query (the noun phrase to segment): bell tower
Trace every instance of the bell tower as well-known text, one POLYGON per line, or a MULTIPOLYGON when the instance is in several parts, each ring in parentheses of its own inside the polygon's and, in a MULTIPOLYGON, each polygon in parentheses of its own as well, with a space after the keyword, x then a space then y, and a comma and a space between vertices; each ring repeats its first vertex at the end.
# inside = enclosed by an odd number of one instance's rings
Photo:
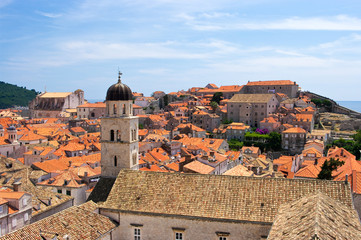
POLYGON ((126 85, 121 82, 121 72, 119 72, 118 81, 119 82, 109 87, 106 97, 106 111, 105 116, 101 120, 101 176, 108 177, 116 177, 121 169, 129 169, 138 170, 138 154, 139 150, 138 143, 138 129, 139 121, 137 116, 133 116, 133 97, 131 89, 126 85))

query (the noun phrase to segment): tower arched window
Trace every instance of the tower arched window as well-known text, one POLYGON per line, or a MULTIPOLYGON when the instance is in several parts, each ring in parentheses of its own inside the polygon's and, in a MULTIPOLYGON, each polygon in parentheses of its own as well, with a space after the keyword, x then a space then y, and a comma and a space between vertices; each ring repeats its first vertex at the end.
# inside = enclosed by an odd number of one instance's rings
POLYGON ((116 111, 117 105, 115 103, 113 106, 113 113, 116 114, 117 113, 117 109, 116 111))
POLYGON ((114 141, 114 130, 111 130, 110 133, 110 141, 114 141))
POLYGON ((129 114, 132 115, 132 104, 130 104, 129 107, 129 114))
POLYGON ((120 142, 121 140, 121 134, 119 130, 117 130, 116 134, 117 132, 117 141, 120 142))
POLYGON ((117 158, 118 157, 114 156, 114 165, 116 168, 117 164, 117 158))
POLYGON ((124 103, 123 105, 123 114, 127 113, 126 112, 126 107, 124 103))

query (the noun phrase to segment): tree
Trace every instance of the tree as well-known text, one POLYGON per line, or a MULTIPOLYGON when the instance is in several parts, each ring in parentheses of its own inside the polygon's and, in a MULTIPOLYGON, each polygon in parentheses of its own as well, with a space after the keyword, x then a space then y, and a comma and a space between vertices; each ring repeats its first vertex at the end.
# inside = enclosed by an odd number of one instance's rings
POLYGON ((282 149, 281 145, 282 147, 281 141, 282 143, 282 138, 281 134, 280 134, 276 132, 272 132, 268 135, 270 136, 269 145, 269 146, 272 150, 277 151, 281 150, 282 149))
POLYGON ((218 103, 214 101, 213 100, 210 104, 210 105, 212 109, 214 113, 218 107, 218 103))
POLYGON ((223 93, 221 92, 216 92, 215 94, 214 92, 213 98, 212 96, 211 102, 215 102, 219 105, 221 100, 223 99, 223 93))
POLYGON ((232 150, 238 151, 239 150, 244 146, 244 143, 236 139, 231 139, 229 142, 228 140, 229 148, 232 150))
POLYGON ((321 169, 320 173, 319 173, 317 178, 319 179, 332 180, 332 172, 338 168, 338 167, 343 165, 344 163, 344 161, 340 161, 339 159, 330 158, 330 159, 325 161, 321 168, 321 169))
POLYGON ((165 107, 169 104, 168 95, 164 95, 166 96, 163 96, 164 106, 165 107))

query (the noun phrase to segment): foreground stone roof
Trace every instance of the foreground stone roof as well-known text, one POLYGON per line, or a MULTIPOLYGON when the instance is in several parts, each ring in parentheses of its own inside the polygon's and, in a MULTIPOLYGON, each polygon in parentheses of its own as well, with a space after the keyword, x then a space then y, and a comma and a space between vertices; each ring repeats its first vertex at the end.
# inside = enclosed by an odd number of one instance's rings
POLYGON ((338 239, 361 239, 361 226, 355 210, 343 204, 336 200, 331 198, 320 192, 316 194, 307 196, 288 204, 282 205, 276 217, 268 238, 270 240, 277 239, 321 239, 325 240, 338 239))
POLYGON ((62 239, 67 235, 71 239, 85 239, 89 240, 94 239, 98 239, 103 235, 117 227, 118 226, 107 217, 103 216, 93 212, 98 206, 93 202, 89 202, 82 205, 72 207, 31 224, 0 238, 1 239, 8 240, 53 239, 57 238, 62 239))
POLYGON ((349 184, 342 182, 316 180, 261 178, 215 175, 146 172, 122 170, 119 174, 105 203, 101 207, 107 209, 127 212, 129 211, 150 214, 172 215, 202 218, 211 218, 232 221, 262 222, 269 224, 273 222, 279 208, 282 204, 292 202, 312 193, 320 191, 347 206, 352 206, 349 184))

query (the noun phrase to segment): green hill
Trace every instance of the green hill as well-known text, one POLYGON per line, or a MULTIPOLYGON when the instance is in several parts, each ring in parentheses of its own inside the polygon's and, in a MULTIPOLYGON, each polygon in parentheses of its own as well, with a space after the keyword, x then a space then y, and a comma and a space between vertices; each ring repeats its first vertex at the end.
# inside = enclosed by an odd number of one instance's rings
POLYGON ((38 93, 33 89, 29 90, 24 87, 19 87, 19 86, 3 82, 0 81, 0 109, 8 108, 16 106, 28 106, 29 102, 35 98, 38 93))

